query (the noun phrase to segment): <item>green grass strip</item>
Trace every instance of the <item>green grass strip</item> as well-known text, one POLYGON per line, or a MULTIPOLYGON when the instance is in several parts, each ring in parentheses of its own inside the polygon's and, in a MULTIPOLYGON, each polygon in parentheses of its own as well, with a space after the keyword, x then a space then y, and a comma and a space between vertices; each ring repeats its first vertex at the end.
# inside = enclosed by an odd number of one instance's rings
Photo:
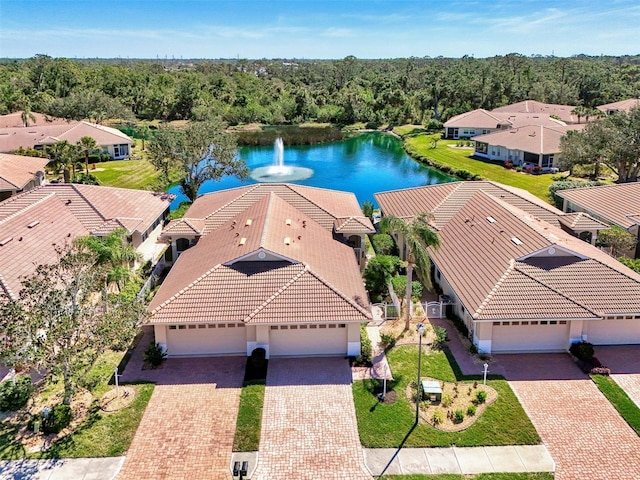
MULTIPOLYGON (((417 373, 418 348, 414 345, 394 347, 386 354, 395 380, 387 386, 394 389, 397 394, 397 401, 393 404, 378 403, 372 392, 379 385, 379 381, 369 379, 354 382, 352 387, 361 443, 366 448, 396 448, 402 444, 405 447, 439 447, 452 446, 519 445, 540 444, 540 438, 509 385, 507 381, 495 375, 486 383, 498 391, 498 400, 488 408, 472 426, 459 432, 445 432, 422 422, 412 430, 415 419, 415 405, 407 399, 405 392, 410 382, 414 381, 417 373)), ((443 351, 433 351, 422 356, 422 375, 450 382, 472 382, 481 376, 462 376, 457 365, 452 357, 447 357, 443 351)))
POLYGON ((240 398, 240 402, 234 439, 233 451, 239 452, 258 451, 259 447, 261 428, 262 413, 265 391, 265 385, 261 384, 243 386, 240 398))
POLYGON ((475 475, 442 474, 424 475, 392 475, 381 477, 382 480, 554 480, 554 474, 546 472, 515 473, 511 472, 507 473, 486 473, 475 475))
POLYGON ((628 424, 632 427, 639 436, 640 434, 640 409, 626 393, 611 377, 602 375, 591 375, 591 378, 600 390, 628 424))

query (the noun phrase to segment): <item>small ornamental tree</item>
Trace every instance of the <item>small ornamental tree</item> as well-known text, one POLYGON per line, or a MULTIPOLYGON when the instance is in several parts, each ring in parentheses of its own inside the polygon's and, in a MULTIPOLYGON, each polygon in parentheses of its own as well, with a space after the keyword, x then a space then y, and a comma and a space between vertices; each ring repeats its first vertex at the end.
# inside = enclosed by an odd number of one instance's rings
POLYGON ((144 312, 144 307, 140 303, 119 298, 100 298, 101 280, 100 269, 95 268, 96 258, 94 253, 85 248, 75 246, 58 249, 59 261, 55 264, 38 266, 33 274, 23 281, 23 288, 17 298, 0 297, 0 332, 11 340, 0 353, 0 360, 17 363, 29 367, 50 372, 62 378, 64 387, 63 403, 69 405, 75 390, 77 379, 104 349, 133 338, 144 312))

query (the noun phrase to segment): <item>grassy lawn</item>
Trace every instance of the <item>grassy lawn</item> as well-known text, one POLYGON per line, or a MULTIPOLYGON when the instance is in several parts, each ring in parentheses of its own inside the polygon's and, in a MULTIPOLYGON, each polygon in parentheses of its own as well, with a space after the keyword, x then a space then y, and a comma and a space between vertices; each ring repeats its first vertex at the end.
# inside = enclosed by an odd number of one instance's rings
MULTIPOLYGON (((395 382, 394 389, 399 397, 395 404, 378 403, 372 392, 379 382, 375 380, 357 381, 352 385, 360 438, 363 446, 372 448, 395 447, 402 445, 406 447, 440 447, 453 445, 460 446, 506 445, 538 444, 541 439, 506 381, 497 377, 490 380, 486 383, 498 391, 499 397, 472 426, 463 431, 450 433, 441 431, 422 421, 416 428, 412 430, 415 419, 415 405, 406 398, 405 391, 410 382, 414 381, 417 372, 418 349, 416 345, 396 347, 390 350, 387 355, 395 382)), ((422 356, 422 375, 451 382, 474 381, 481 376, 461 377, 456 363, 452 365, 443 351, 434 351, 422 356)))
POLYGON ((265 384, 246 385, 242 389, 235 434, 234 439, 233 451, 239 452, 258 451, 260 439, 262 412, 265 390, 265 384))
POLYGON ((553 182, 554 175, 547 174, 537 175, 526 174, 507 169, 499 165, 470 158, 473 153, 473 149, 465 148, 453 148, 449 146, 458 143, 454 140, 444 140, 440 138, 440 134, 423 134, 404 139, 406 151, 415 158, 423 156, 441 164, 478 175, 485 179, 524 189, 528 191, 547 202, 551 202, 548 189, 553 182), (438 139, 437 148, 432 148, 432 142, 434 138, 438 139))
POLYGON ((392 475, 380 477, 383 480, 553 480, 555 474, 546 472, 536 473, 511 473, 487 473, 475 475, 442 474, 426 475, 392 475))
POLYGON ((117 161, 109 161, 96 164, 97 171, 90 171, 99 181, 101 185, 125 188, 146 190, 150 189, 157 184, 159 174, 148 160, 119 160, 117 161))
POLYGON ((136 390, 136 397, 132 405, 116 412, 110 413, 103 413, 95 403, 88 419, 80 428, 54 445, 46 452, 42 454, 41 458, 73 458, 119 456, 126 452, 134 436, 154 388, 154 384, 140 384, 138 385, 128 385, 136 390))
POLYGON ((605 396, 630 426, 640 435, 640 409, 628 396, 624 391, 613 379, 608 376, 598 375, 591 375, 591 378, 605 396))
MULTIPOLYGON (((114 387, 109 383, 115 368, 122 360, 124 352, 106 351, 96 361, 78 383, 88 389, 92 394, 93 402, 89 408, 88 418, 74 432, 55 443, 44 453, 27 453, 16 437, 18 427, 5 422, 0 423, 0 459, 14 459, 26 457, 37 458, 68 458, 118 456, 126 452, 133 438, 154 388, 152 384, 127 385, 135 390, 135 398, 132 404, 116 412, 106 413, 99 408, 98 403, 102 395, 114 387)), ((59 402, 63 382, 44 379, 43 384, 35 394, 41 404, 54 404, 59 402)))

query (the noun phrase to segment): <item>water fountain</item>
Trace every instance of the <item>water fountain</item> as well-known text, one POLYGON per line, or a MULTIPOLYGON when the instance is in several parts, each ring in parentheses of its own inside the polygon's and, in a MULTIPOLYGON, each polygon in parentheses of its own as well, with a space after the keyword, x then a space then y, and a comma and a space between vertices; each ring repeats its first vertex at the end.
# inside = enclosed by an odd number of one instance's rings
POLYGON ((285 165, 284 162, 284 146, 281 138, 277 138, 274 143, 274 155, 273 164, 269 166, 255 168, 250 175, 253 180, 264 183, 270 183, 296 181, 304 180, 311 177, 315 171, 309 168, 285 165))

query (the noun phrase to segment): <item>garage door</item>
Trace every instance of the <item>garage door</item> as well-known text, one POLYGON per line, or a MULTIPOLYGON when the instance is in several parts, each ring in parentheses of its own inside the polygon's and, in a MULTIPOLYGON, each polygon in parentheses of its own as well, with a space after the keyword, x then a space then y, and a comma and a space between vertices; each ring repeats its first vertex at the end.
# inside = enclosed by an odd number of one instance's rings
POLYGON ((595 321, 588 322, 586 330, 588 341, 596 345, 634 344, 640 343, 640 319, 605 320, 595 321))
POLYGON ((325 355, 347 355, 347 329, 345 324, 322 324, 320 325, 289 325, 271 326, 269 343, 270 347, 270 356, 302 356, 325 355))
POLYGON ((244 324, 230 323, 232 324, 210 324, 170 325, 167 332, 167 348, 169 356, 200 355, 233 354, 246 354, 246 336, 244 324))
POLYGON ((562 323, 558 321, 521 321, 519 322, 494 322, 492 330, 492 352, 518 352, 529 351, 533 352, 556 351, 563 351, 568 348, 569 338, 569 326, 568 322, 562 323))

